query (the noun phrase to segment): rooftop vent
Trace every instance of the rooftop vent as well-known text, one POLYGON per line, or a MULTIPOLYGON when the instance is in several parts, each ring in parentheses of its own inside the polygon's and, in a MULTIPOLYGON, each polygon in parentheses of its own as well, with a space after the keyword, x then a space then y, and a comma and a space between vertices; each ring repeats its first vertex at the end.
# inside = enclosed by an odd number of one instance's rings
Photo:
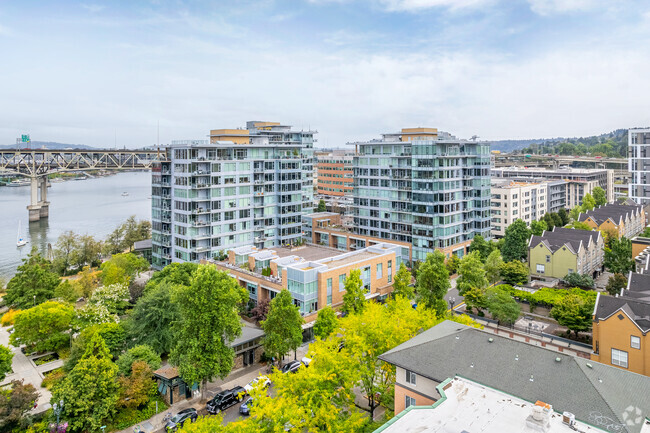
POLYGON ((489 339, 488 337, 488 342, 491 343, 495 340, 494 339, 490 337, 489 339))
POLYGON ((531 430, 545 433, 550 431, 550 418, 552 411, 552 406, 548 404, 538 401, 532 408, 532 412, 526 419, 526 424, 531 430))
POLYGON ((593 365, 591 363, 587 363, 586 366, 591 369, 593 369, 593 365))
POLYGON ((556 357, 555 360, 557 362, 561 362, 561 358, 560 357, 556 357))
POLYGON ((529 381, 533 382, 534 380, 534 376, 531 374, 529 381))
POLYGON ((573 413, 567 412, 563 412, 562 419, 563 423, 569 426, 570 427, 574 427, 575 425, 575 416, 573 413))

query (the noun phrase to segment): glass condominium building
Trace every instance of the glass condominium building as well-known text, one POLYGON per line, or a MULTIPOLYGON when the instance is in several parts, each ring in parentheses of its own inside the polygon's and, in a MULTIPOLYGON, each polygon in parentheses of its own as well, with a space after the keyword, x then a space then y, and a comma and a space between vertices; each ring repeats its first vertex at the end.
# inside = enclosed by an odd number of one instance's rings
POLYGON ((355 146, 354 167, 354 224, 357 234, 411 243, 413 260, 423 261, 428 253, 438 249, 448 256, 454 254, 462 257, 476 234, 490 239, 490 147, 488 143, 457 139, 449 134, 433 128, 406 128, 398 133, 383 134, 382 138, 365 142, 349 143, 355 146))
POLYGON ((253 245, 261 249, 294 243, 302 237, 302 215, 313 212, 313 147, 315 131, 299 131, 280 123, 248 121, 245 129, 225 129, 211 130, 208 140, 175 140, 167 150, 167 161, 155 164, 152 171, 152 261, 154 267, 160 269, 173 262, 194 262, 212 258, 220 252, 239 246, 253 245))

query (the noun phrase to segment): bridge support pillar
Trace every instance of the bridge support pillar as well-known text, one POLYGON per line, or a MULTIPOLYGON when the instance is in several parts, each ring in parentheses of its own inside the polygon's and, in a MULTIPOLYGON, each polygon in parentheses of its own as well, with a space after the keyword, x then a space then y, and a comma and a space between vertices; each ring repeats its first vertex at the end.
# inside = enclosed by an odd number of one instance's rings
POLYGON ((49 203, 47 200, 47 176, 33 176, 30 178, 31 182, 31 191, 30 203, 27 207, 29 214, 29 222, 39 221, 42 218, 47 218, 49 215, 49 203), (40 190, 40 200, 39 197, 39 188, 40 190))
POLYGON ((40 193, 40 200, 38 204, 40 205, 40 218, 47 218, 49 215, 49 203, 47 200, 47 193, 48 179, 47 174, 39 179, 40 193))

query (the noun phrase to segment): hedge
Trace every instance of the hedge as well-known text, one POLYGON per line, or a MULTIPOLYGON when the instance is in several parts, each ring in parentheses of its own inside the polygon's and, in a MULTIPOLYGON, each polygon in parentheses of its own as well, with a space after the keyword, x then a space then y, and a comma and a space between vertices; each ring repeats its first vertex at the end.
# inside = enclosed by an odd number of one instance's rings
POLYGON ((524 301, 530 304, 531 308, 534 308, 539 305, 551 308, 567 296, 573 294, 580 296, 588 302, 594 304, 598 293, 594 291, 586 291, 579 288, 565 289, 542 288, 534 293, 515 289, 511 286, 506 284, 495 287, 504 291, 520 301, 524 301))

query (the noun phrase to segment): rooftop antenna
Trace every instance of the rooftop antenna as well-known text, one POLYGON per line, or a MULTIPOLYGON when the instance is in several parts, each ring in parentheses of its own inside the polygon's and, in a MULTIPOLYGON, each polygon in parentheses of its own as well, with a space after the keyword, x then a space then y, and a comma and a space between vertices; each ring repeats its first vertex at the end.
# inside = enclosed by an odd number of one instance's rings
POLYGON ((470 140, 475 141, 480 137, 476 135, 473 135, 470 139, 470 140))

